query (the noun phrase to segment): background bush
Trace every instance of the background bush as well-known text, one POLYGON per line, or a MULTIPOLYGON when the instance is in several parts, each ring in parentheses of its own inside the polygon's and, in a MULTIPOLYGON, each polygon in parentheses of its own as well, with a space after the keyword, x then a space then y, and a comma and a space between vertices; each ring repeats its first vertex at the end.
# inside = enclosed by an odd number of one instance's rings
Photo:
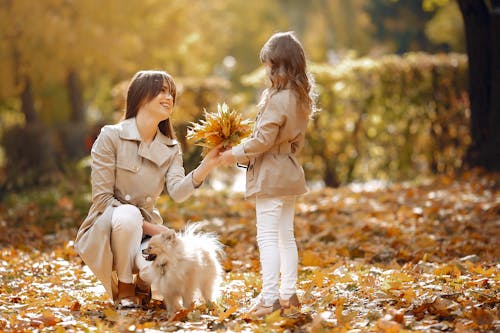
POLYGON ((49 183, 53 175, 56 171, 56 157, 54 149, 55 145, 53 141, 54 138, 51 132, 46 127, 41 124, 32 124, 23 126, 17 125, 10 128, 5 131, 2 138, 2 145, 5 151, 6 163, 4 178, 0 183, 0 198, 4 191, 16 190, 36 185, 43 185, 49 183))
MULTIPOLYGON (((316 115, 308 132, 308 141, 303 155, 309 179, 322 180, 327 186, 336 186, 354 181, 362 181, 372 179, 401 180, 434 173, 454 173, 462 167, 462 158, 469 143, 469 121, 470 115, 467 91, 467 63, 465 55, 455 54, 432 55, 421 53, 410 53, 402 56, 392 55, 374 59, 366 58, 345 60, 336 65, 311 64, 310 69, 316 80, 319 97, 318 102, 321 112, 316 115)), ((255 86, 262 84, 264 73, 260 70, 243 79, 247 84, 255 86)))

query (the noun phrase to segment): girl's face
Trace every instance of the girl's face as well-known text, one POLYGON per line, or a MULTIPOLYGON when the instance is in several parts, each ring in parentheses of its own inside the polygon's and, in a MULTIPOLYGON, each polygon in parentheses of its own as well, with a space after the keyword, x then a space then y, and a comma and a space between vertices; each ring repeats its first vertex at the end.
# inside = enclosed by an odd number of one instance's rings
POLYGON ((159 94, 149 101, 145 103, 141 109, 144 111, 149 113, 149 115, 159 121, 165 120, 169 118, 173 111, 174 102, 173 101, 173 97, 170 92, 165 82, 159 94))

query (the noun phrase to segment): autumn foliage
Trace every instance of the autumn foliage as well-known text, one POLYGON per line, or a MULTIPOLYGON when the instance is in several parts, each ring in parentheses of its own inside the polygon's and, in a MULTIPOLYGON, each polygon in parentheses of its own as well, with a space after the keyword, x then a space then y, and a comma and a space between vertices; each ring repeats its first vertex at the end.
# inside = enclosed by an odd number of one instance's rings
POLYGON ((252 121, 242 118, 241 114, 237 111, 228 107, 227 103, 217 104, 217 110, 214 112, 204 111, 205 118, 196 123, 192 122, 188 128, 186 137, 195 144, 204 147, 204 154, 210 149, 222 144, 224 148, 235 146, 250 135, 252 131, 252 121))
POLYGON ((297 202, 296 233, 300 259, 299 296, 303 304, 299 312, 270 315, 261 320, 254 320, 244 315, 249 302, 260 289, 259 261, 255 238, 254 204, 238 195, 200 191, 189 201, 179 205, 165 197, 160 200, 159 207, 171 228, 181 229, 187 221, 208 220, 208 230, 217 232, 225 246, 226 258, 223 263, 226 272, 222 296, 214 308, 199 305, 192 309, 181 311, 169 322, 162 304, 156 301, 144 309, 116 311, 103 294, 103 289, 73 250, 72 242, 76 229, 62 223, 46 233, 37 217, 54 218, 47 210, 59 210, 61 221, 77 217, 79 204, 70 197, 60 197, 51 207, 20 201, 17 207, 0 205, 0 331, 103 331, 152 330, 253 331, 344 332, 351 330, 359 332, 413 332, 452 331, 461 332, 494 331, 500 328, 499 313, 500 241, 498 225, 500 210, 499 176, 471 172, 457 178, 442 176, 417 183, 384 184, 373 182, 311 192, 297 202))

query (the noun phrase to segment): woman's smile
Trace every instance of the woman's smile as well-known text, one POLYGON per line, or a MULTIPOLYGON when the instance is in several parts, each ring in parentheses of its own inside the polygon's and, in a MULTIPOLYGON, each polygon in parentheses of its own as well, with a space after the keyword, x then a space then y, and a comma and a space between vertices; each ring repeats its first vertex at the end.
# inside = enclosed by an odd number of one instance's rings
POLYGON ((171 110, 172 108, 172 103, 171 101, 169 102, 161 102, 160 105, 167 110, 171 110))

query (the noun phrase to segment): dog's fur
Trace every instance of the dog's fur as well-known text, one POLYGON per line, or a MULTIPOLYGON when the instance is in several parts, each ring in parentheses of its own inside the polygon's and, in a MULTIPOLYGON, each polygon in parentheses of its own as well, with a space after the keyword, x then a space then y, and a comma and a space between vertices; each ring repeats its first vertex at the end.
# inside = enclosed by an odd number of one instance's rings
POLYGON ((146 260, 151 261, 150 265, 143 267, 139 273, 140 278, 156 287, 163 298, 168 311, 171 315, 179 309, 179 297, 184 308, 190 308, 194 300, 195 293, 198 289, 206 303, 210 303, 218 297, 223 271, 219 260, 223 254, 222 245, 214 234, 198 232, 201 223, 194 223, 186 226, 185 231, 177 233, 171 229, 151 238, 147 248, 142 251, 146 260))

